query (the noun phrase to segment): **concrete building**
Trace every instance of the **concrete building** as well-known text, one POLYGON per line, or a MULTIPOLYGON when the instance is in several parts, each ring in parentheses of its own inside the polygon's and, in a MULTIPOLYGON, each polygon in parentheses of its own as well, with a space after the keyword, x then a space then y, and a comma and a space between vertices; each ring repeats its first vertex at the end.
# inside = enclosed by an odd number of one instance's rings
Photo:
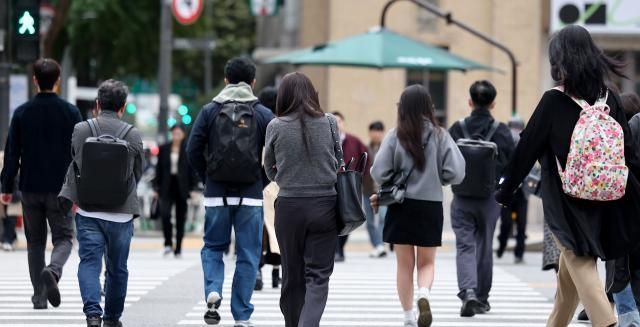
MULTIPOLYGON (((493 67, 499 71, 433 72, 422 70, 349 68, 341 67, 300 67, 311 77, 319 92, 324 111, 341 111, 346 117, 348 128, 366 141, 367 125, 374 120, 382 120, 388 126, 394 126, 396 117, 396 104, 403 89, 410 84, 421 83, 428 87, 434 99, 439 118, 447 126, 468 114, 468 87, 474 80, 487 79, 494 83, 498 91, 497 104, 493 114, 504 122, 511 116, 511 85, 510 62, 503 52, 457 27, 451 26, 408 1, 400 1, 391 8, 387 18, 387 27, 406 36, 448 49, 450 52, 493 67)), ((640 29, 635 16, 640 16, 640 2, 636 0, 606 0, 604 5, 589 16, 586 10, 598 0, 420 0, 429 2, 452 14, 456 18, 490 36, 513 51, 518 62, 517 112, 525 120, 529 118, 543 92, 554 85, 549 75, 547 45, 552 32, 564 22, 583 22, 592 32, 599 45, 609 52, 620 54, 629 62, 627 73, 630 79, 617 82, 624 91, 640 91, 640 29)), ((255 53, 258 60, 296 48, 308 47, 364 32, 379 24, 382 9, 389 0, 287 0, 278 16, 258 19, 258 47, 255 53)), ((262 85, 273 83, 293 67, 282 66, 278 67, 264 67, 260 79, 262 85)))

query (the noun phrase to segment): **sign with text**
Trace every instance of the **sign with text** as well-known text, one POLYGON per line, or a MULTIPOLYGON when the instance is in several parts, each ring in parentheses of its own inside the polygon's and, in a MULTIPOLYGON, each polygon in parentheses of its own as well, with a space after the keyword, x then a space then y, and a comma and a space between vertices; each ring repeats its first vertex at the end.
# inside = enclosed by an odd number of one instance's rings
POLYGON ((636 0, 552 0, 551 7, 551 31, 555 32, 567 25, 576 24, 586 27, 591 33, 598 34, 640 34, 640 1, 636 0))
POLYGON ((203 0, 172 0, 172 11, 177 21, 181 24, 185 25, 189 25, 195 23, 201 14, 203 9, 203 0))

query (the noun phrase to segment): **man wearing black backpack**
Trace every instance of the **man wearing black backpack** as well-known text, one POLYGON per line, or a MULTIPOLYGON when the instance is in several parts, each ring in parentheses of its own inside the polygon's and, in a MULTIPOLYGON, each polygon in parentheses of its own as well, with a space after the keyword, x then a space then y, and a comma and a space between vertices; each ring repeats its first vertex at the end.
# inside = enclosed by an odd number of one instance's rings
POLYGON ((4 165, 1 178, 2 190, 1 203, 6 204, 11 203, 17 175, 20 174, 19 188, 22 193, 22 199, 28 255, 29 272, 34 292, 32 299, 33 309, 47 309, 47 301, 56 308, 61 304, 60 293, 57 285, 62 276, 62 271, 72 249, 73 231, 73 223, 67 212, 60 211, 56 199, 64 181, 66 169, 71 161, 71 136, 74 125, 83 119, 75 106, 57 96, 56 91, 60 83, 60 65, 52 59, 40 59, 33 65, 34 75, 33 79, 38 89, 38 93, 33 99, 18 107, 13 115, 4 155, 4 165), (47 223, 50 227, 53 248, 49 265, 46 265, 45 256, 47 241, 47 223))
POLYGON ((262 233, 263 229, 262 212, 263 187, 262 151, 265 142, 266 128, 273 116, 271 111, 259 103, 253 92, 256 68, 252 62, 245 58, 234 58, 227 62, 225 68, 225 88, 207 105, 203 107, 197 118, 188 143, 187 151, 192 166, 206 185, 204 203, 206 210, 204 244, 201 254, 204 277, 205 298, 208 308, 203 318, 207 324, 219 324, 221 318, 217 310, 221 304, 224 275, 223 253, 229 248, 232 226, 235 232, 235 238, 237 259, 231 298, 231 311, 237 327, 253 326, 250 320, 254 308, 250 301, 254 288, 262 250, 262 233))
POLYGON ((469 104, 473 110, 470 116, 455 123, 450 129, 450 134, 457 143, 467 163, 465 180, 452 188, 454 195, 451 210, 451 222, 456 238, 456 252, 457 275, 459 290, 458 296, 462 301, 461 316, 468 317, 491 310, 488 300, 492 282, 493 258, 492 247, 495 228, 501 210, 493 197, 497 181, 515 147, 509 128, 504 124, 494 120, 490 112, 495 105, 496 89, 489 81, 483 80, 471 84, 469 104))
POLYGON ((110 79, 99 85, 97 103, 98 117, 76 125, 72 139, 72 148, 73 160, 68 170, 66 181, 60 194, 61 203, 70 207, 72 202, 78 205, 77 213, 75 217, 80 261, 78 271, 78 279, 88 327, 122 327, 120 320, 123 311, 127 289, 128 276, 127 263, 133 230, 133 219, 140 215, 140 207, 137 196, 137 184, 141 177, 144 158, 143 146, 140 134, 137 129, 121 120, 124 112, 128 91, 124 83, 110 79), (101 288, 100 277, 102 268, 103 256, 106 256, 106 272, 105 303, 104 312, 101 306, 101 288))

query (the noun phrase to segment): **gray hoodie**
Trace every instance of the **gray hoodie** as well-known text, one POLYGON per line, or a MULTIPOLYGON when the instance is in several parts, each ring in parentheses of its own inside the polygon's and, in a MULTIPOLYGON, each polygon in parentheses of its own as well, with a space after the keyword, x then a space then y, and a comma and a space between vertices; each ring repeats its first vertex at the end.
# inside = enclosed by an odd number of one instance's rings
MULTIPOLYGON (((429 122, 425 122, 425 131, 423 135, 423 143, 427 140, 429 134, 433 133, 425 147, 426 163, 424 171, 414 169, 407 182, 406 198, 417 200, 443 202, 443 197, 442 185, 458 184, 463 181, 465 174, 465 161, 456 144, 446 130, 440 127, 435 127, 429 122)), ((371 175, 376 182, 381 185, 391 181, 396 176, 406 175, 414 164, 412 158, 399 142, 396 131, 392 129, 387 134, 374 161, 371 171, 371 175)))

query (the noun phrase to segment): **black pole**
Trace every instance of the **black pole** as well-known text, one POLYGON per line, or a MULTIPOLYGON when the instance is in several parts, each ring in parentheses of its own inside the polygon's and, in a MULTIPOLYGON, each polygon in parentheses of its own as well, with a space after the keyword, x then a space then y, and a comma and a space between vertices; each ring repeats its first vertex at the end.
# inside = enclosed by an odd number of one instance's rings
MULTIPOLYGON (((409 1, 422 8, 430 12, 436 16, 445 19, 448 25, 453 24, 481 39, 504 52, 507 54, 511 62, 512 80, 512 113, 517 114, 517 63, 514 55, 512 51, 504 45, 491 38, 491 37, 469 26, 464 23, 453 18, 451 13, 446 13, 442 11, 436 6, 429 3, 418 0, 404 0, 409 1)), ((392 5, 402 0, 389 0, 383 9, 381 17, 380 25, 383 29, 386 25, 386 18, 387 12, 392 5)))

